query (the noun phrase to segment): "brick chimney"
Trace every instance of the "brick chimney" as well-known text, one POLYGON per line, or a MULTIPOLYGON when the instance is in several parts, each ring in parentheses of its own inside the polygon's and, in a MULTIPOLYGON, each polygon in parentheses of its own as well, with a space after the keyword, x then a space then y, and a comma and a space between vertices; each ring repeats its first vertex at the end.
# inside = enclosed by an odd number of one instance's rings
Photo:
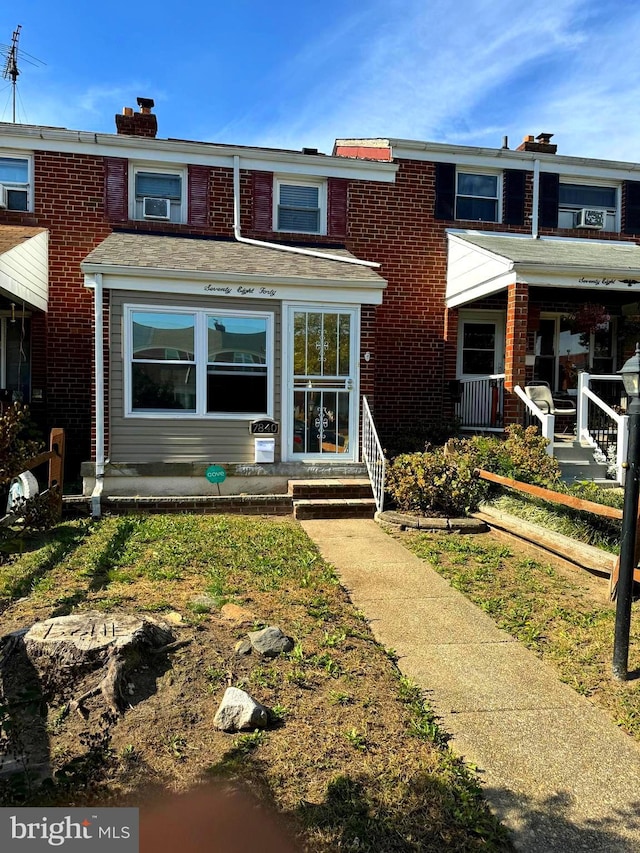
POLYGON ((137 102, 140 108, 139 112, 135 113, 131 107, 124 107, 121 115, 116 113, 115 117, 117 133, 124 135, 155 138, 157 134, 157 117, 150 112, 154 105, 154 100, 145 98, 138 97, 137 102))
POLYGON ((516 150, 542 153, 555 154, 557 150, 557 145, 549 143, 554 134, 545 133, 541 133, 534 139, 534 135, 529 135, 525 136, 522 143, 518 146, 516 150))

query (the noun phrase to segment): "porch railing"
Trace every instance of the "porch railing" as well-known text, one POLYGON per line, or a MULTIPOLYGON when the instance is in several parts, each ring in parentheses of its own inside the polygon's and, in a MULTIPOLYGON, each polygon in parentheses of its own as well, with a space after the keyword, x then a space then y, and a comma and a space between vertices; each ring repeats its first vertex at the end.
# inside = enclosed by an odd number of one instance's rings
POLYGON ((455 407, 455 415, 462 429, 476 429, 501 430, 503 425, 504 399, 504 374, 492 374, 459 380, 459 398, 455 407))
POLYGON ((367 399, 363 396, 362 441, 362 452, 371 483, 377 510, 382 513, 384 504, 385 462, 384 456, 367 399))
POLYGON ((626 397, 621 376, 616 374, 606 375, 593 375, 581 372, 578 376, 577 418, 577 435, 579 440, 591 445, 605 461, 616 468, 616 478, 618 482, 624 483, 624 464, 626 460, 628 444, 628 416, 623 412, 626 408, 626 397))
POLYGON ((542 410, 534 401, 529 398, 521 387, 516 384, 514 391, 524 404, 531 417, 539 422, 542 436, 547 440, 547 454, 553 456, 553 447, 555 423, 555 416, 542 410))

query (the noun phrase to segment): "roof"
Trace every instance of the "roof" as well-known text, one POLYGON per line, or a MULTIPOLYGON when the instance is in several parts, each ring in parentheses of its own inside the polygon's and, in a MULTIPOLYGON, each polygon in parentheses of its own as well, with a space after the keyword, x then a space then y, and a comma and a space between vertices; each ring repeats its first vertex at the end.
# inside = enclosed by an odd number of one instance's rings
POLYGON ((0 255, 20 245, 27 240, 38 234, 43 233, 46 229, 35 227, 29 227, 6 225, 0 225, 0 255))
POLYGON ((514 236, 500 236, 476 233, 458 233, 452 232, 453 236, 513 262, 527 267, 537 265, 548 267, 573 267, 593 271, 601 270, 640 273, 640 246, 630 242, 607 241, 591 239, 534 238, 514 236))
MULTIPOLYGON (((332 281, 363 282, 384 286, 384 280, 371 267, 231 241, 199 239, 131 233, 112 233, 83 260, 82 269, 86 272, 99 272, 101 267, 141 269, 148 270, 225 274, 294 279, 308 279, 332 281)), ((330 249, 326 253, 354 260, 356 258, 348 251, 330 249)))

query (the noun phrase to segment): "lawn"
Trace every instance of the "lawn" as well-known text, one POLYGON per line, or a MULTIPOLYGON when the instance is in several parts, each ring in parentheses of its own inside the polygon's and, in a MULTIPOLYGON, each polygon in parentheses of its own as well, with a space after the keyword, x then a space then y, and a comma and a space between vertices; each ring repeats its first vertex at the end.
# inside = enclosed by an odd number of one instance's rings
POLYGON ((246 787, 284 819, 299 848, 311 851, 510 851, 508 836, 488 811, 475 776, 447 747, 447 738, 417 687, 399 675, 392 652, 375 644, 364 617, 354 609, 333 572, 298 525, 289 519, 175 515, 138 517, 109 517, 95 523, 84 520, 64 522, 49 534, 23 542, 22 551, 0 566, 0 636, 38 621, 83 610, 146 613, 165 621, 185 645, 143 663, 132 677, 128 707, 117 719, 105 713, 99 695, 87 700, 88 719, 67 711, 68 696, 48 695, 0 700, 0 715, 4 717, 5 772, 11 758, 23 772, 33 733, 38 730, 51 772, 42 784, 27 772, 0 775, 0 805, 144 805, 157 791, 184 791, 207 782, 246 787), (227 734, 214 729, 213 718, 227 685, 239 686, 273 710, 272 722, 266 731, 227 734), (236 655, 235 646, 248 630, 275 624, 296 641, 292 652, 274 659, 236 655), (249 628, 224 618, 220 608, 231 601, 252 614, 249 628))
POLYGON ((393 534, 492 617, 496 623, 557 668, 560 679, 608 711, 616 722, 634 737, 640 739, 640 638, 640 600, 633 605, 629 661, 630 680, 624 683, 617 682, 611 675, 615 613, 615 605, 608 600, 608 581, 583 572, 551 564, 532 549, 498 539, 494 533, 466 537, 408 532, 393 534))

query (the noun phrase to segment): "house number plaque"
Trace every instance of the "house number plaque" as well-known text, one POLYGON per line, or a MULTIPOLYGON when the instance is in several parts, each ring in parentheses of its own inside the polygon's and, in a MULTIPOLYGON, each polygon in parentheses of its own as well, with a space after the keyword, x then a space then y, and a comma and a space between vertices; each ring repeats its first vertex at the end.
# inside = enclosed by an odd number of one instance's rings
POLYGON ((255 435, 275 435, 279 433, 279 422, 269 419, 258 419, 250 422, 250 434, 255 435))

